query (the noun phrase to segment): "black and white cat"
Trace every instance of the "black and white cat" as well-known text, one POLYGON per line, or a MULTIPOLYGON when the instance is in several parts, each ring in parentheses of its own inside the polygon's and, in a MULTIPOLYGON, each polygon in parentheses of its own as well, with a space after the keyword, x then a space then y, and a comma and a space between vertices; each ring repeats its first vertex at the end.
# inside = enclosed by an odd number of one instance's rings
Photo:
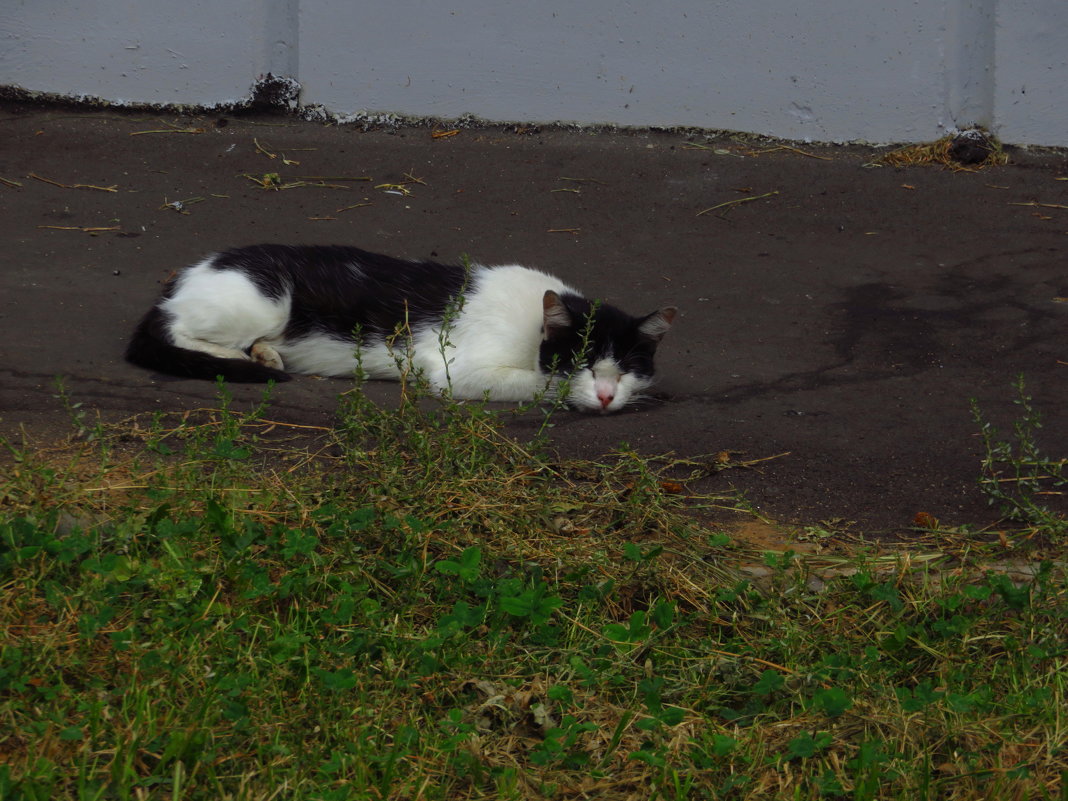
POLYGON ((286 381, 286 372, 351 377, 359 367, 368 378, 402 379, 406 372, 421 374, 437 392, 449 390, 454 398, 525 402, 566 384, 568 404, 585 411, 614 412, 637 400, 652 381, 654 350, 677 314, 670 306, 637 319, 607 304, 594 304, 551 275, 520 266, 452 266, 426 261, 406 261, 349 247, 260 245, 215 254, 182 270, 139 324, 125 354, 136 365, 176 376, 237 382, 286 381))

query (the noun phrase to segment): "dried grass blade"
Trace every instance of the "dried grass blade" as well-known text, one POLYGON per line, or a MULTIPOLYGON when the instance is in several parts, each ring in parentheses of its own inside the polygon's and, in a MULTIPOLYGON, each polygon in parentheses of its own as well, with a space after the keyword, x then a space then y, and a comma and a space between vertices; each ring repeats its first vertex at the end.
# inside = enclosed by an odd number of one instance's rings
POLYGON ((755 196, 741 198, 721 203, 703 210, 697 213, 698 217, 710 212, 723 208, 727 208, 758 200, 779 194, 778 189, 770 192, 755 196))
POLYGON ((1007 205, 1017 206, 1036 207, 1058 209, 1068 209, 1068 205, 1062 204, 1050 203, 1034 201, 1029 201, 1027 202, 1011 202, 1007 205))

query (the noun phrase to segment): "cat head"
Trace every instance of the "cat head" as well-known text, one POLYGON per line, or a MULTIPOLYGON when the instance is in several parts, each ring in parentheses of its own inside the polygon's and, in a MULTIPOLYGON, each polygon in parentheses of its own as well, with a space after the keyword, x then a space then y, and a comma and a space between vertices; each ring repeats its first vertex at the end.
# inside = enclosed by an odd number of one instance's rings
POLYGON ((673 322, 677 312, 676 307, 666 307, 643 317, 636 318, 607 304, 593 303, 577 295, 549 290, 544 293, 543 339, 538 357, 542 372, 567 380, 567 404, 584 411, 603 413, 615 412, 640 399, 642 392, 653 383, 655 349, 673 322))

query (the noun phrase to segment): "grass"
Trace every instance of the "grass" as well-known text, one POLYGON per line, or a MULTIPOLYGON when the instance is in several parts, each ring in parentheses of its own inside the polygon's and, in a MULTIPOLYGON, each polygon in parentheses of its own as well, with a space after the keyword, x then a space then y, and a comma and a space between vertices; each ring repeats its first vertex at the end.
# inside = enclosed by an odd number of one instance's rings
POLYGON ((66 398, 77 436, 53 449, 8 442, 0 486, 0 799, 587 799, 1067 799, 1068 613, 1064 562, 1043 562, 1025 584, 980 566, 986 555, 978 538, 955 557, 924 561, 859 551, 829 571, 792 551, 759 553, 710 519, 739 499, 688 495, 695 462, 647 459, 625 448, 594 462, 559 462, 543 443, 509 439, 498 416, 478 404, 441 403, 406 390, 395 409, 379 409, 356 389, 343 397, 336 427, 319 429, 270 421, 268 401, 240 411, 222 386, 218 408, 103 425, 66 398), (742 568, 761 562, 760 581, 742 568))

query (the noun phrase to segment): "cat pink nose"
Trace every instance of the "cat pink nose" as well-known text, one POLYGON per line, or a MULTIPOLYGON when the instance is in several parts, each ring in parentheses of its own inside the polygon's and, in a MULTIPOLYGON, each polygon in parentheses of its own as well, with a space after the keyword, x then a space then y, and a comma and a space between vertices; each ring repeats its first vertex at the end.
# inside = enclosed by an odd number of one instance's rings
POLYGON ((602 408, 607 408, 614 398, 614 393, 606 390, 598 390, 597 396, 601 404, 602 408))

